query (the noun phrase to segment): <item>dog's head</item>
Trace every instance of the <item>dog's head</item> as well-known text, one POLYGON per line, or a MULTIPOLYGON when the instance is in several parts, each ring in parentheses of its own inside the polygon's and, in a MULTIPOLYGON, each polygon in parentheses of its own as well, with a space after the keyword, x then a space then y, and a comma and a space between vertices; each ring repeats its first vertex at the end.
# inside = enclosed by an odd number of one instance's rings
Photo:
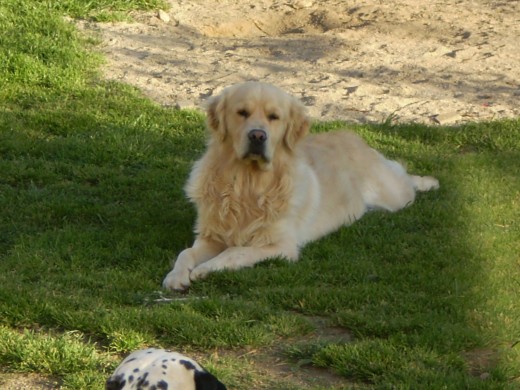
POLYGON ((229 87, 219 95, 210 100, 207 111, 208 117, 208 126, 215 141, 231 146, 236 158, 245 162, 255 162, 264 170, 270 169, 276 154, 283 148, 289 152, 293 151, 297 143, 308 131, 310 124, 303 105, 300 101, 274 86, 257 82, 249 82, 229 87))
POLYGON ((220 382, 217 378, 207 371, 194 360, 179 353, 162 349, 149 348, 151 349, 141 350, 134 352, 125 359, 107 381, 105 387, 106 390, 116 390, 148 388, 176 390, 226 390, 226 386, 220 382))

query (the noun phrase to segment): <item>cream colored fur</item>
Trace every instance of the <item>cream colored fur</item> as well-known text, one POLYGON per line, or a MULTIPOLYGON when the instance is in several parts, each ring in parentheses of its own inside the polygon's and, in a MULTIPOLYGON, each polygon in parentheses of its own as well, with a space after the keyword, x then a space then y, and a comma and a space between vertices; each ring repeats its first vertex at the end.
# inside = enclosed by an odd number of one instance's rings
POLYGON ((370 147, 357 135, 349 131, 339 131, 307 136, 310 124, 303 105, 299 101, 272 85, 250 82, 229 87, 211 101, 208 107, 208 126, 210 136, 206 152, 194 165, 185 189, 190 200, 195 203, 198 215, 195 229, 196 237, 193 246, 179 253, 172 271, 164 278, 163 287, 170 289, 186 289, 193 280, 201 279, 214 271, 247 267, 275 256, 297 261, 299 251, 304 245, 360 218, 368 209, 377 208, 396 211, 414 202, 416 192, 439 188, 436 178, 411 175, 399 163, 387 159, 370 147), (249 142, 248 134, 255 129, 262 129, 267 136, 264 154, 248 154, 249 142))

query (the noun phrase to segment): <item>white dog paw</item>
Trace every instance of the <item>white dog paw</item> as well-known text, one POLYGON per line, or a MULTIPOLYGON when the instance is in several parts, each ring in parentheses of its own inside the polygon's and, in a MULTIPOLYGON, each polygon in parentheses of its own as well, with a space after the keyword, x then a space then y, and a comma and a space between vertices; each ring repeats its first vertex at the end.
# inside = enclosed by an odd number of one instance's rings
POLYGON ((189 269, 185 269, 181 270, 175 269, 169 272, 163 281, 163 288, 167 289, 172 290, 182 291, 187 289, 191 285, 190 278, 190 273, 189 269))
POLYGON ((204 279, 210 273, 213 271, 212 269, 205 264, 202 264, 198 266, 193 270, 192 270, 189 276, 192 282, 193 281, 204 279))

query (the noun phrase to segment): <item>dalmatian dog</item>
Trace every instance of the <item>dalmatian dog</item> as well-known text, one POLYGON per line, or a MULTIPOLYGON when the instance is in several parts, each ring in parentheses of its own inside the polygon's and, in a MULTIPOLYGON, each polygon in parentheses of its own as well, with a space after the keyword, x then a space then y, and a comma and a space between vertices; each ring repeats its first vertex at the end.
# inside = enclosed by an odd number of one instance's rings
POLYGON ((194 360, 179 353, 162 349, 151 348, 134 352, 124 359, 106 383, 105 390, 222 390, 226 390, 226 386, 194 360))

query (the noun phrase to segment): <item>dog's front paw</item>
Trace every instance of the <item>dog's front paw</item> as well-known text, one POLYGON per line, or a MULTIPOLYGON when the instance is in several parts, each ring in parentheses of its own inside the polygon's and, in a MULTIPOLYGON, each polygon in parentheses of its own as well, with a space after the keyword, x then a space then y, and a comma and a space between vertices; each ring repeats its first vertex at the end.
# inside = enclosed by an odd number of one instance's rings
POLYGON ((189 276, 192 282, 193 281, 194 281, 206 278, 208 274, 212 272, 212 268, 205 263, 203 263, 192 270, 189 276))
POLYGON ((186 290, 190 285, 190 270, 186 268, 178 269, 181 267, 175 267, 171 272, 170 271, 162 282, 163 288, 171 290, 182 291, 186 290))

